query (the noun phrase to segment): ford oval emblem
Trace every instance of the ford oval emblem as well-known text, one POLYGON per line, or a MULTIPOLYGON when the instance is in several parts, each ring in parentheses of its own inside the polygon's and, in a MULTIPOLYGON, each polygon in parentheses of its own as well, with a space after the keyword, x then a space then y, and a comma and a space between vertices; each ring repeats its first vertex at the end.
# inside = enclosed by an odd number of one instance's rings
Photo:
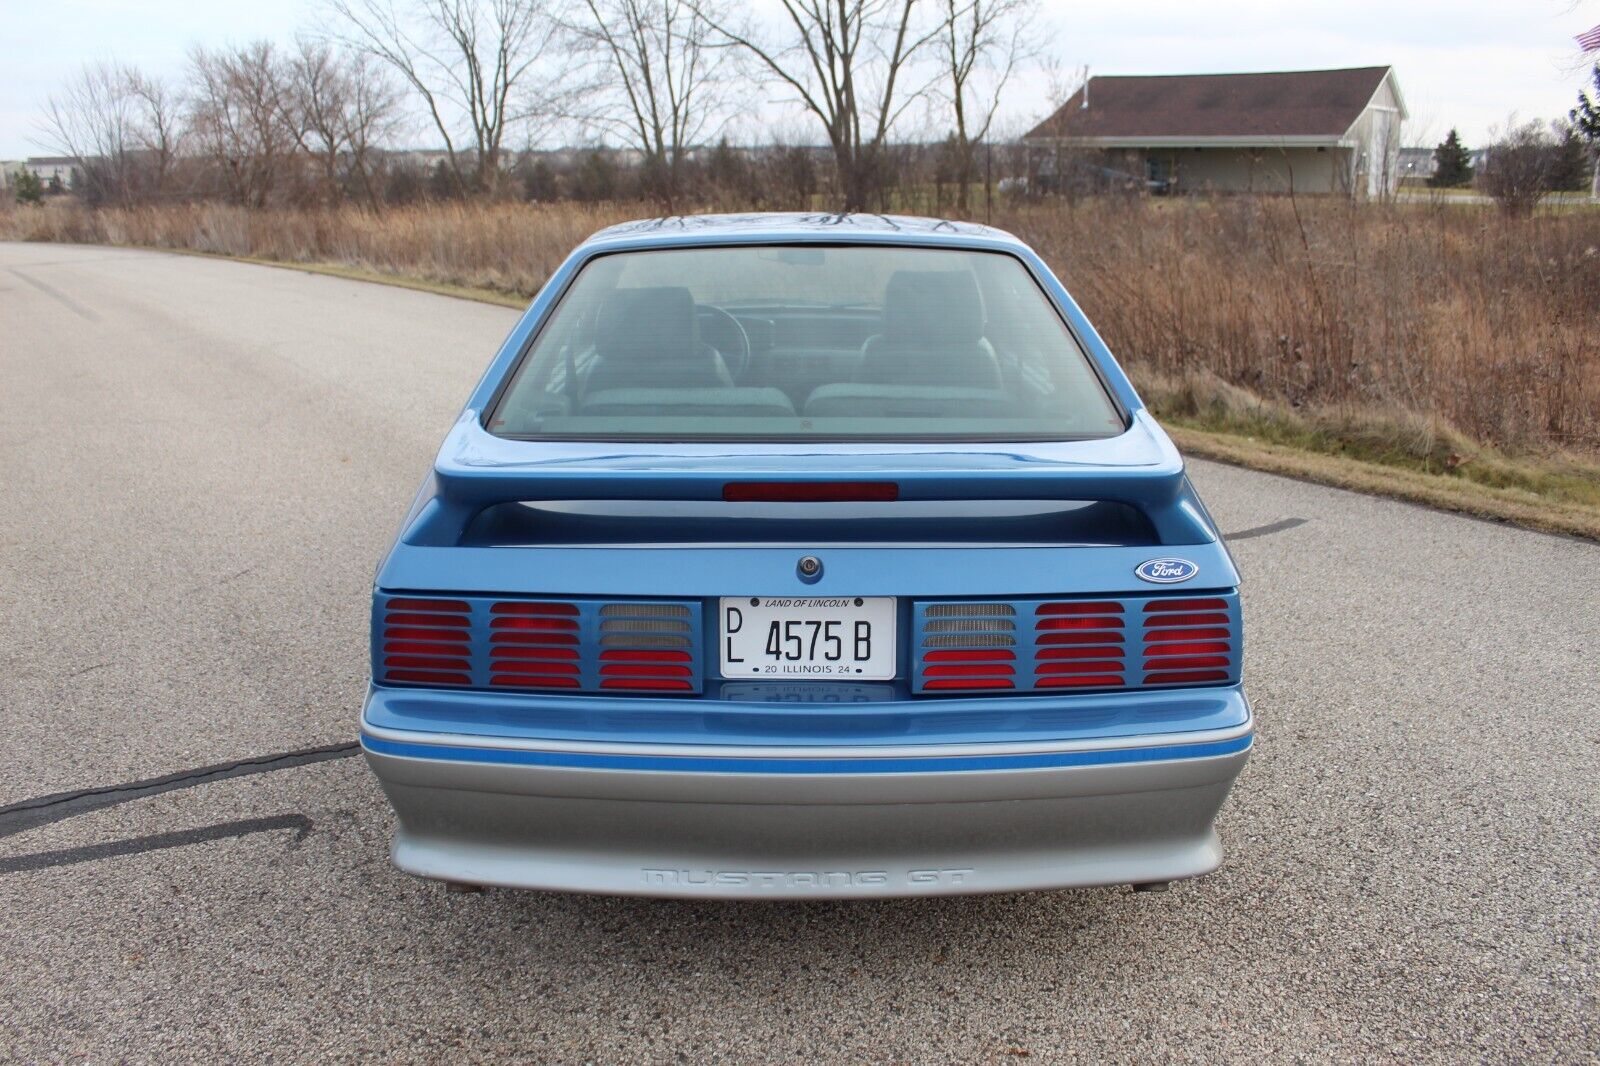
POLYGON ((1179 583, 1193 578, 1199 571, 1198 565, 1186 559, 1174 558, 1151 559, 1136 567, 1135 572, 1138 577, 1148 582, 1164 584, 1179 583))

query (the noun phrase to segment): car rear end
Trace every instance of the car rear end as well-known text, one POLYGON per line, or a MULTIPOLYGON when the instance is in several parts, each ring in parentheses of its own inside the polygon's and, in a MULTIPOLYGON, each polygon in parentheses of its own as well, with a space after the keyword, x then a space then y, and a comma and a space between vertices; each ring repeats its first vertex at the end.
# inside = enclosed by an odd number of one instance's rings
MULTIPOLYGON (((1214 821, 1251 747, 1251 717, 1240 683, 1242 638, 1236 570, 1167 440, 1111 365, 1105 389, 1120 405, 1118 429, 1080 440, 530 440, 494 430, 497 397, 549 308, 537 306, 450 435, 378 579, 373 601, 372 682, 362 718, 362 747, 399 817, 393 859, 407 872, 457 883, 624 894, 745 897, 872 896, 1004 891, 1122 883, 1154 885, 1209 872, 1222 858, 1214 821)), ((1068 323, 1077 309, 1054 293, 1068 323)))

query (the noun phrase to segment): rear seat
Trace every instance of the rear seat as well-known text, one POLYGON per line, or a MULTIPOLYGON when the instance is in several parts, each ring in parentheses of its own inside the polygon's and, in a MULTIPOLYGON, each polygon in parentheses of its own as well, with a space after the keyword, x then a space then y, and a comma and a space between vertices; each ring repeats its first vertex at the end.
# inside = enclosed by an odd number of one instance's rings
POLYGON ((804 406, 805 417, 945 417, 957 418, 1017 417, 1016 402, 1002 390, 958 387, 855 384, 834 384, 819 387, 813 391, 804 406))
POLYGON ((580 411, 585 416, 706 416, 794 417, 796 413, 793 404, 781 389, 766 387, 677 387, 607 389, 586 395, 580 411))

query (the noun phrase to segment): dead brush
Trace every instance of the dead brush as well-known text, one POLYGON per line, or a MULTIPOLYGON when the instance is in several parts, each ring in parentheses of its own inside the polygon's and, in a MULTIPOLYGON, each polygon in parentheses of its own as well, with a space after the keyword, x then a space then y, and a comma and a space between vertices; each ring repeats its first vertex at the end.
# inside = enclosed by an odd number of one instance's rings
MULTIPOLYGON (((1390 433, 1417 422, 1452 427, 1467 443, 1521 454, 1600 453, 1600 211, 1577 209, 1512 220, 1497 212, 1449 205, 1382 205, 1333 200, 1237 197, 1212 200, 1114 198, 1001 206, 992 220, 1034 246, 1062 277, 1123 363, 1143 382, 1208 379, 1255 397, 1262 410, 1385 412, 1390 433)), ((355 208, 250 210, 215 203, 89 211, 62 204, 0 212, 0 235, 12 239, 123 244, 202 251, 290 262, 323 262, 530 297, 576 242, 608 224, 653 213, 644 205, 435 203, 373 212, 355 208)), ((1400 434, 1393 447, 1411 453, 1416 442, 1400 434)))

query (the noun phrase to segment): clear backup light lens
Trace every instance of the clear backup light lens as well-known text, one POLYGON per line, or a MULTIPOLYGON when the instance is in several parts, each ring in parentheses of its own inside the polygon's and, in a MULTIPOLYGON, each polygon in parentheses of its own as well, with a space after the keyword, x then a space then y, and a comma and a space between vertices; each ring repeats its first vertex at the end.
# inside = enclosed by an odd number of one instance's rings
POLYGON ((1004 603, 952 603, 930 605, 926 610, 918 640, 920 687, 928 691, 983 690, 1007 690, 1016 688, 1016 633, 1015 608, 1004 603))

